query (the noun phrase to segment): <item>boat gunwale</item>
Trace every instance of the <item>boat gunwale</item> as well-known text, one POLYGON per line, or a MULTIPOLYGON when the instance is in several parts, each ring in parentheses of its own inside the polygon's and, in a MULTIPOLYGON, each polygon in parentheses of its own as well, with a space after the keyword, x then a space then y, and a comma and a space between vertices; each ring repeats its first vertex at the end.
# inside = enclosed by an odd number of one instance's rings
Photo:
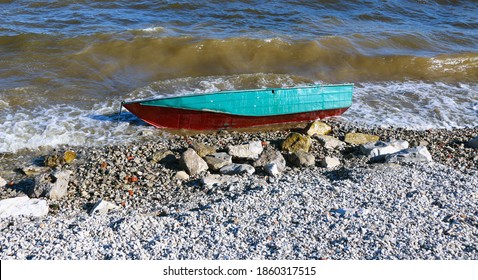
MULTIPOLYGON (((182 95, 167 97, 152 98, 139 100, 127 101, 122 101, 122 105, 127 104, 133 104, 138 103, 149 102, 158 100, 173 99, 193 97, 213 95, 220 94, 227 94, 245 92, 261 91, 265 92, 284 89, 303 89, 314 88, 327 87, 346 86, 350 86, 354 87, 354 83, 345 83, 341 84, 317 84, 308 86, 292 87, 283 87, 271 88, 255 89, 233 90, 227 90, 214 92, 195 94, 190 94, 182 95)), ((162 107, 170 107, 168 106, 159 106, 162 107)))

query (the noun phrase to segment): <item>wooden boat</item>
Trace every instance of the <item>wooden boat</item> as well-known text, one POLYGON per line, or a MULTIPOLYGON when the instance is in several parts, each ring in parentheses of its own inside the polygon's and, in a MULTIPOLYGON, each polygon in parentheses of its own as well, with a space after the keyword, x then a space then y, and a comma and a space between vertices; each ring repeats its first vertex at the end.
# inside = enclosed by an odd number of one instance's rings
POLYGON ((178 130, 216 130, 244 128, 277 124, 304 122, 311 121, 327 117, 340 115, 350 107, 352 103, 353 84, 340 84, 336 85, 318 85, 288 88, 274 88, 245 90, 223 91, 211 93, 162 98, 125 102, 121 105, 138 117, 148 123, 159 128, 166 128, 178 130))

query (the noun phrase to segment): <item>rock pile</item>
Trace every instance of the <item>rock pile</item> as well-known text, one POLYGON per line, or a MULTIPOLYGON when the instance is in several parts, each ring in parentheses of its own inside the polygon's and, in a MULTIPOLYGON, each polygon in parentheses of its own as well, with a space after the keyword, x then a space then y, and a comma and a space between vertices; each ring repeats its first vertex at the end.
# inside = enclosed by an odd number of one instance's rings
POLYGON ((333 134, 332 126, 317 120, 302 132, 290 132, 275 148, 265 141, 253 141, 237 145, 229 145, 220 152, 221 148, 203 144, 193 143, 181 156, 180 164, 188 174, 194 176, 212 172, 228 175, 246 174, 250 175, 259 170, 263 171, 270 176, 278 176, 288 167, 303 167, 318 166, 331 169, 341 165, 341 159, 327 154, 317 160, 315 155, 310 152, 312 146, 317 146, 321 149, 329 150, 331 154, 348 154, 345 150, 349 149, 349 157, 354 155, 354 151, 358 151, 368 159, 370 163, 383 162, 429 162, 433 159, 425 146, 410 147, 407 140, 393 140, 381 141, 379 136, 370 134, 353 132, 346 133, 342 141, 337 137, 328 134, 333 134))
MULTIPOLYGON (((326 147, 330 149, 342 148, 345 143, 331 136, 324 136, 323 134, 332 132, 331 127, 322 122, 318 121, 313 123, 303 133, 295 132, 290 133, 286 138, 282 140, 279 148, 275 148, 265 141, 253 141, 237 145, 228 145, 222 152, 220 147, 209 146, 195 142, 190 145, 191 147, 181 154, 180 161, 180 166, 191 176, 201 175, 207 172, 217 172, 221 174, 229 175, 246 174, 250 175, 256 173, 257 169, 263 171, 268 175, 273 176, 278 176, 286 169, 287 165, 294 167, 306 167, 316 165, 316 159, 314 155, 308 152, 314 140, 311 136, 316 137, 327 137, 323 144, 326 147)), ((320 160, 320 166, 331 168, 338 166, 341 162, 337 159, 332 157, 326 157, 320 160)))

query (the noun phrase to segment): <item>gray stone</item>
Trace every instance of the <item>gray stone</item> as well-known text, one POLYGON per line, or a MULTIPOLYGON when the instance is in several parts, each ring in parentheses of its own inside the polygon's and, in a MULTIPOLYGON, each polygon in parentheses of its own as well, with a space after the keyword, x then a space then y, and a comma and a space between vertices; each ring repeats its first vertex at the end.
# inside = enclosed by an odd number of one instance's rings
POLYGON ((40 217, 44 216, 48 214, 49 208, 45 200, 35 199, 31 199, 26 196, 11 198, 0 200, 0 218, 23 216, 27 216, 40 217))
POLYGON ((467 146, 473 148, 478 149, 478 136, 474 138, 467 142, 467 146))
POLYGON ((362 208, 340 208, 338 209, 334 209, 330 210, 330 213, 339 215, 341 217, 362 216, 368 213, 368 212, 366 209, 362 208))
POLYGON ((173 152, 169 150, 165 149, 163 149, 153 154, 153 155, 151 158, 151 162, 154 163, 165 163, 175 161, 176 159, 173 152))
POLYGON ((113 210, 119 209, 119 205, 118 207, 116 204, 106 201, 102 199, 99 199, 95 205, 92 208, 89 213, 91 215, 95 215, 100 214, 98 215, 103 215, 108 213, 108 211, 113 210))
POLYGON ((255 172, 255 168, 252 166, 248 164, 241 164, 233 163, 223 167, 218 171, 222 174, 232 175, 237 174, 241 174, 246 173, 251 175, 252 174, 255 172))
POLYGON ((318 140, 318 141, 324 148, 329 149, 335 149, 344 147, 346 144, 346 143, 334 137, 325 135, 316 135, 315 134, 314 139, 318 140))
POLYGON ((189 148, 181 155, 180 164, 185 170, 188 174, 193 176, 199 174, 208 170, 208 166, 207 164, 193 149, 189 148))
POLYGON ((373 143, 369 143, 363 144, 360 147, 361 152, 365 155, 370 157, 373 159, 382 159, 386 155, 395 153, 401 150, 409 148, 409 144, 407 141, 397 140, 395 141, 390 141, 386 142, 382 141, 378 141, 373 143))
POLYGON ((241 145, 231 145, 227 147, 228 151, 228 154, 235 158, 246 159, 256 159, 260 157, 258 156, 262 153, 263 149, 261 141, 254 141, 247 144, 241 145))
POLYGON ((329 168, 333 168, 339 165, 340 165, 340 160, 334 157, 326 157, 322 159, 320 164, 322 167, 329 168))
POLYGON ((68 186, 70 178, 72 171, 57 171, 50 174, 46 173, 39 176, 35 178, 35 184, 32 195, 34 197, 46 197, 53 200, 58 200, 66 196, 68 192, 68 186))
POLYGON ((280 152, 276 150, 271 149, 267 149, 262 153, 260 158, 256 161, 254 162, 254 166, 262 166, 265 172, 269 174, 269 175, 276 176, 282 172, 283 172, 286 167, 286 162, 284 158, 280 152))
POLYGON ((292 165, 299 167, 306 166, 306 167, 315 165, 315 156, 311 154, 307 153, 303 151, 298 151, 289 155, 289 160, 292 165))
POLYGON ((385 162, 389 163, 390 162, 431 162, 432 158, 429 152, 426 147, 422 146, 418 146, 413 148, 404 149, 396 153, 385 155, 385 162))
POLYGON ((232 163, 232 156, 226 153, 220 152, 222 153, 216 153, 210 154, 204 157, 204 159, 207 164, 211 170, 216 171, 225 166, 232 163))

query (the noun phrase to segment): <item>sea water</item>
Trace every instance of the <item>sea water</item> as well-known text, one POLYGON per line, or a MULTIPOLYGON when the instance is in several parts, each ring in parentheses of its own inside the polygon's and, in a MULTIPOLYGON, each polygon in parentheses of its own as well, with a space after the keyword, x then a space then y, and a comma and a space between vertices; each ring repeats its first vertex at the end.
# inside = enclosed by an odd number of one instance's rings
POLYGON ((147 125, 125 110, 119 115, 120 101, 223 90, 305 85, 315 83, 355 83, 353 106, 341 117, 360 125, 395 126, 413 129, 472 127, 478 125, 478 1, 411 1, 327 1, 138 1, 0 1, 0 153, 17 151, 21 149, 63 145, 100 145, 108 143, 125 143, 151 134, 161 136, 159 130, 147 125))

